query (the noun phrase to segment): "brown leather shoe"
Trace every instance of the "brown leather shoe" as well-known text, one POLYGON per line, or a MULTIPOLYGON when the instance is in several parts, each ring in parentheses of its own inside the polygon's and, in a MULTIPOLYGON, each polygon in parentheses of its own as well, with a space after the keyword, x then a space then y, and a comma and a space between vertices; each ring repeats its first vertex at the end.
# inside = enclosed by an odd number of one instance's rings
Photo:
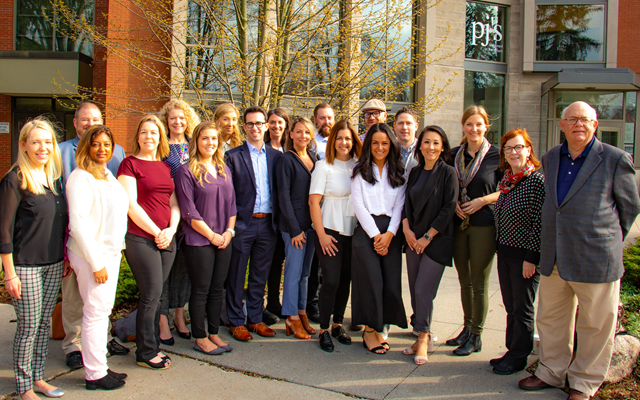
POLYGON ((529 390, 533 391, 548 388, 552 388, 553 386, 546 383, 536 376, 532 375, 519 381, 518 385, 521 389, 525 390, 529 390))
POLYGON ((302 325, 305 330, 306 331, 311 335, 316 334, 316 330, 309 324, 309 320, 307 314, 299 314, 299 317, 302 325))
POLYGON ((265 323, 261 322, 257 324, 247 324, 246 326, 249 331, 252 332, 256 333, 261 336, 266 337, 272 337, 276 335, 276 332, 272 329, 268 327, 265 323))
POLYGON ((592 397, 582 392, 575 389, 570 389, 569 394, 567 400, 590 400, 592 397))
POLYGON ((253 339, 253 338, 250 332, 244 327, 246 326, 234 326, 230 325, 229 329, 231 334, 236 340, 245 342, 250 340, 253 339))

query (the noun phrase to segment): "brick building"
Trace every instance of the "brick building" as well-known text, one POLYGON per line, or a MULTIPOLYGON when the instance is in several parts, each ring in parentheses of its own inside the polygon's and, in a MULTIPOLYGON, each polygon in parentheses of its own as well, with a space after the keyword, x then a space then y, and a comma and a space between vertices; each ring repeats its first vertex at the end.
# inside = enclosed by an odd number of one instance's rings
MULTIPOLYGON (((586 100, 597 108, 600 122, 598 138, 634 154, 640 154, 637 97, 640 85, 640 32, 636 25, 640 17, 640 2, 634 0, 499 0, 487 1, 445 0, 409 21, 426 32, 427 45, 436 43, 447 34, 448 40, 439 52, 451 51, 463 44, 463 51, 431 65, 424 77, 414 86, 412 97, 424 94, 435 79, 451 79, 452 84, 446 88, 452 99, 435 113, 422 115, 422 124, 440 124, 455 143, 461 138, 460 118, 465 107, 473 103, 485 105, 494 120, 488 136, 494 144, 509 129, 522 126, 529 131, 538 152, 542 153, 562 140, 559 123, 561 109, 574 100, 586 100)), ((54 99, 54 95, 67 96, 79 85, 107 91, 108 96, 99 98, 105 105, 105 120, 126 150, 138 116, 130 111, 157 109, 166 99, 144 88, 167 81, 171 71, 160 62, 154 67, 164 79, 151 80, 131 63, 90 43, 77 43, 73 46, 61 46, 54 30, 50 45, 40 43, 34 47, 32 41, 44 41, 24 29, 26 19, 38 19, 26 6, 26 0, 0 0, 0 171, 6 171, 14 158, 19 129, 26 119, 46 112, 52 114, 63 125, 68 139, 74 135, 72 123, 73 109, 54 99), (140 99, 123 106, 121 98, 140 99)), ((145 26, 145 21, 118 0, 95 0, 84 12, 113 39, 134 41, 141 48, 158 53, 169 51, 145 26)), ((387 102, 390 113, 412 101, 387 102)), ((31 0, 28 4, 41 2, 44 9, 49 0, 31 0)), ((163 54, 168 57, 181 54, 174 48, 174 54, 163 54)), ((195 0, 175 0, 189 4, 195 0)), ((636 166, 640 168, 640 160, 636 157, 636 166)), ((169 10, 173 3, 165 4, 169 10)))

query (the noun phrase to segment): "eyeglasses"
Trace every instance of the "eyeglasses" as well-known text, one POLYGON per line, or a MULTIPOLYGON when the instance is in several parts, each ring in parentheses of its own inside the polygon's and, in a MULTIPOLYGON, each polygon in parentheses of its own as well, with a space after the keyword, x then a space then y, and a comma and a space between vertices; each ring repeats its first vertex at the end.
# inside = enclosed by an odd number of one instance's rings
POLYGON ((505 154, 509 154, 513 152, 514 150, 516 153, 520 153, 522 152, 524 148, 528 148, 530 146, 521 145, 518 145, 514 146, 505 146, 504 149, 505 154))
POLYGON ((371 112, 364 112, 364 117, 368 119, 369 118, 377 118, 381 115, 381 111, 375 111, 371 112))
POLYGON ((582 122, 582 124, 586 125, 590 124, 596 120, 584 117, 579 117, 581 118, 575 117, 571 117, 563 119, 570 125, 575 125, 578 121, 582 122))
POLYGON ((258 128, 259 129, 266 125, 266 123, 264 122, 245 122, 245 126, 250 129, 252 129, 254 126, 258 128))

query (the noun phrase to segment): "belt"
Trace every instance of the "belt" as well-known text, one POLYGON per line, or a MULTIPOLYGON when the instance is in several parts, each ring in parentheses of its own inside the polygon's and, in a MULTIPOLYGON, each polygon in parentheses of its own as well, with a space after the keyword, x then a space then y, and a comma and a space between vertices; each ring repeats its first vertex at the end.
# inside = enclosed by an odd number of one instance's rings
POLYGON ((270 213, 253 213, 252 216, 253 218, 262 219, 272 214, 270 213))

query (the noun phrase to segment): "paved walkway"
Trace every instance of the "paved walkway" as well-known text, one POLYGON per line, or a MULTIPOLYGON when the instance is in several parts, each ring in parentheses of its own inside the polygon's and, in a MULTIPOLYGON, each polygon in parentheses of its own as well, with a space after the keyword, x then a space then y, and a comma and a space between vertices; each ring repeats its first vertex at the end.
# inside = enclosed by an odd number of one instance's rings
MULTIPOLYGON (((389 340, 392 347, 389 353, 381 356, 370 353, 362 347, 362 339, 353 332, 353 345, 345 346, 335 342, 336 350, 333 354, 320 351, 316 338, 308 341, 296 340, 286 336, 283 322, 275 325, 277 336, 273 338, 258 338, 248 343, 240 343, 230 338, 226 328, 221 329, 221 335, 234 346, 235 351, 219 356, 206 356, 192 350, 193 342, 176 337, 176 346, 163 348, 174 357, 171 369, 163 371, 154 371, 136 366, 134 353, 121 357, 111 357, 109 364, 113 370, 130 374, 126 386, 115 392, 89 392, 84 389, 84 370, 70 372, 66 367, 60 341, 51 341, 45 376, 47 380, 65 390, 65 399, 248 399, 280 399, 284 398, 335 399, 351 397, 373 399, 565 399, 567 394, 557 389, 549 389, 539 392, 525 392, 517 388, 517 381, 529 374, 525 371, 506 377, 493 374, 487 360, 504 354, 505 314, 494 264, 490 284, 490 303, 481 352, 463 358, 451 355, 452 347, 441 345, 446 339, 456 336, 461 328, 462 316, 457 275, 453 268, 446 269, 436 301, 433 328, 440 340, 425 366, 416 366, 410 356, 402 355, 402 349, 408 347, 414 339, 410 331, 393 327, 389 340)), ((15 327, 13 306, 0 305, 0 385, 0 399, 15 397, 15 385, 12 368, 12 344, 15 327)), ((407 315, 411 314, 408 288, 405 275, 403 291, 407 315)), ((637 220, 628 240, 640 236, 640 224, 637 220)), ((537 356, 530 356, 529 363, 536 362, 537 356)))

